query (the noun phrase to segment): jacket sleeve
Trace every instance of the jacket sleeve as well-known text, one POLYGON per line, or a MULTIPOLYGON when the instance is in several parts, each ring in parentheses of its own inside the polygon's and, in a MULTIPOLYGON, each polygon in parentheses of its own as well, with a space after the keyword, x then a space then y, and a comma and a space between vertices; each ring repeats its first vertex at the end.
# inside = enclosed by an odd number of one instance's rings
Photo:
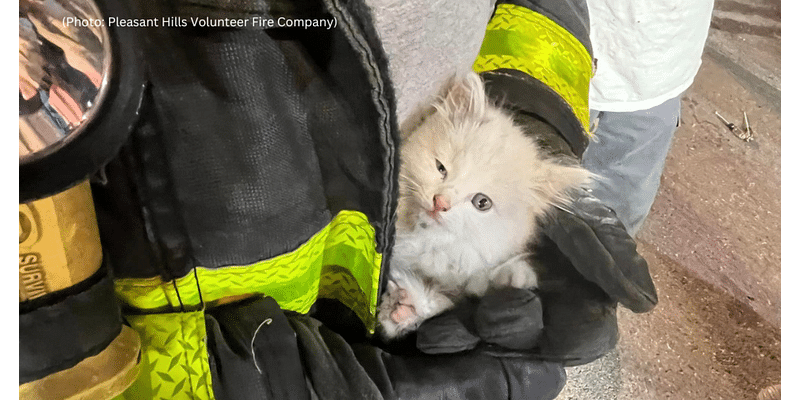
POLYGON ((589 118, 588 98, 589 82, 593 72, 592 50, 589 38, 589 20, 585 1, 575 0, 563 1, 534 0, 526 1, 499 2, 489 23, 481 50, 472 69, 482 75, 489 95, 500 99, 502 103, 517 113, 535 116, 553 126, 566 141, 575 155, 580 157, 588 144, 589 118))

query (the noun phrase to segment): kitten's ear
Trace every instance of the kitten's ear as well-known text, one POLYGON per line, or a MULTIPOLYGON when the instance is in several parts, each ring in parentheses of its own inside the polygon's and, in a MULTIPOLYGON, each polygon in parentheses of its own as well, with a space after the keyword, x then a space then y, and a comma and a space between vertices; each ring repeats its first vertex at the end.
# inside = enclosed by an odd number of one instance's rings
POLYGON ((482 119, 486 111, 488 104, 483 83, 480 77, 474 72, 454 76, 449 79, 445 86, 445 90, 440 105, 438 109, 454 122, 466 118, 475 118, 482 119))

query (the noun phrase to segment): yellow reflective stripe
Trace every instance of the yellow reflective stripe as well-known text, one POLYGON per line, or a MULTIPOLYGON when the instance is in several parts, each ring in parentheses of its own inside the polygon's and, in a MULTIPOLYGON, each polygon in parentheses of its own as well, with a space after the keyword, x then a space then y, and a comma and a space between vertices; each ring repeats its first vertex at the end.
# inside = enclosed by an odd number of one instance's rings
POLYGON ((213 400, 212 377, 209 369, 204 314, 201 310, 193 312, 143 315, 128 315, 126 319, 142 340, 141 364, 143 369, 134 384, 127 389, 119 399, 130 400, 170 399, 181 400, 213 400))
POLYGON ((115 283, 117 296, 128 306, 143 310, 178 309, 182 306, 199 306, 198 281, 204 302, 212 302, 225 297, 249 294, 261 294, 273 297, 283 309, 304 313, 308 312, 320 293, 327 297, 337 298, 354 311, 362 320, 370 331, 374 330, 382 255, 375 249, 375 231, 364 214, 354 211, 341 211, 329 224, 294 251, 249 265, 214 268, 196 267, 194 271, 172 282, 164 282, 158 277, 142 279, 117 279, 115 283), (330 279, 325 281, 326 287, 319 288, 324 266, 335 265, 344 268, 355 283, 343 280, 330 279))
POLYGON ((544 83, 558 93, 570 106, 583 127, 585 132, 589 133, 589 114, 588 99, 589 83, 592 73, 592 60, 586 48, 569 32, 547 17, 523 7, 509 4, 500 4, 497 9, 487 28, 487 32, 478 57, 472 69, 479 73, 499 69, 512 69, 522 71, 544 83))
POLYGON ((364 214, 352 212, 352 217, 339 219, 331 224, 331 231, 328 237, 324 253, 322 278, 329 278, 321 280, 319 293, 319 297, 337 299, 354 311, 372 333, 376 323, 376 319, 379 284, 382 255, 375 250, 375 231, 364 214), (332 273, 337 269, 339 273, 332 273))

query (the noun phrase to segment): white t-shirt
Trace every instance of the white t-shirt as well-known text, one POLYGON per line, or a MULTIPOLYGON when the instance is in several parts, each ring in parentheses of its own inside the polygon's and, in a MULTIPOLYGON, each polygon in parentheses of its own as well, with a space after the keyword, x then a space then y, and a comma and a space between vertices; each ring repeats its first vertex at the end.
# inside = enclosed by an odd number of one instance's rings
POLYGON ((623 112, 649 109, 679 95, 690 86, 701 64, 701 56, 708 33, 714 0, 588 0, 592 44, 598 67, 590 85, 590 108, 601 111, 623 112))

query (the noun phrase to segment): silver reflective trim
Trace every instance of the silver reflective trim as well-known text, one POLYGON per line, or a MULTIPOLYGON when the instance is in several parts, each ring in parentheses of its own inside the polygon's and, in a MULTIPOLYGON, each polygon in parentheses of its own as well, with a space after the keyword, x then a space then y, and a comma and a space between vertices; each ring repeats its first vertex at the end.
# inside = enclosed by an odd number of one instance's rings
POLYGON ((107 92, 112 58, 108 31, 99 8, 91 0, 19 0, 19 159, 21 164, 36 159, 53 152, 78 136, 97 112, 107 92))

